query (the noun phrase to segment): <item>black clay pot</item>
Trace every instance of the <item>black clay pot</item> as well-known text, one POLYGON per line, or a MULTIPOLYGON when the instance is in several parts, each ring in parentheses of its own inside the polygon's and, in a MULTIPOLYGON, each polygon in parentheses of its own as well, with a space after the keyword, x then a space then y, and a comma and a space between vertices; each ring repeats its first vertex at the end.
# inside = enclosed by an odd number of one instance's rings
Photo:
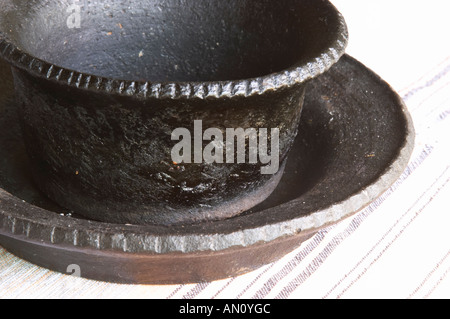
MULTIPOLYGON (((305 82, 328 70, 343 55, 347 42, 347 30, 343 18, 327 0, 191 0, 103 1, 29 0, 0 0, 0 55, 12 65, 24 136, 32 165, 35 182, 44 193, 59 204, 91 219, 114 223, 175 225, 232 217, 260 203, 275 189, 281 177, 288 154, 297 132, 303 104, 305 82), (173 161, 174 141, 171 135, 178 129, 194 134, 200 130, 195 121, 202 121, 201 133, 212 127, 226 135, 227 129, 256 129, 261 146, 263 129, 279 131, 279 161, 276 170, 264 174, 262 169, 275 162, 251 161, 250 154, 252 139, 245 139, 248 150, 244 159, 236 156, 212 163, 204 160, 195 163, 173 161)), ((216 134, 208 140, 192 142, 192 162, 198 154, 193 151, 217 144, 211 155, 219 155, 220 145, 225 153, 226 148, 216 134)), ((274 155, 276 135, 270 135, 266 141, 271 148, 267 155, 274 155)), ((177 154, 186 156, 187 148, 177 154)))

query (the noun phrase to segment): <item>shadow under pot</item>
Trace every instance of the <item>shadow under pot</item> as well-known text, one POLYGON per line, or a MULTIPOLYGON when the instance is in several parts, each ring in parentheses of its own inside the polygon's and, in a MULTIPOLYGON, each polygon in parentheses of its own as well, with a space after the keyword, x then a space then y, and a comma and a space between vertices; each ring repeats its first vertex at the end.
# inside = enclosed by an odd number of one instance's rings
POLYGON ((275 189, 282 176, 287 157, 298 130, 307 81, 327 71, 344 53, 347 42, 347 30, 342 15, 327 1, 270 0, 191 1, 187 3, 176 0, 138 2, 90 1, 77 8, 69 1, 34 0, 21 2, 4 0, 0 20, 0 53, 12 66, 24 138, 31 162, 35 182, 46 195, 60 205, 90 219, 112 223, 167 225, 190 224, 233 217, 264 201, 275 189))

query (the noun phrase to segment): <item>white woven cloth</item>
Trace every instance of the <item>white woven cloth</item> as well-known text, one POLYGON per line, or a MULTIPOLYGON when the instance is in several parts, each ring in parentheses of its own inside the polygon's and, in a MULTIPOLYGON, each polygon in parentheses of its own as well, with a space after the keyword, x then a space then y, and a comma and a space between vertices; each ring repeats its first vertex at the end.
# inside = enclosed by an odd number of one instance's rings
POLYGON ((40 268, 19 259, 0 248, 0 298, 251 298, 450 298, 450 40, 450 22, 448 15, 450 4, 449 0, 333 0, 348 22, 351 37, 348 53, 368 66, 393 86, 404 99, 412 115, 417 132, 416 147, 408 168, 392 188, 367 208, 356 215, 322 231, 295 251, 276 262, 241 277, 199 285, 149 286, 118 285, 70 277, 40 268))

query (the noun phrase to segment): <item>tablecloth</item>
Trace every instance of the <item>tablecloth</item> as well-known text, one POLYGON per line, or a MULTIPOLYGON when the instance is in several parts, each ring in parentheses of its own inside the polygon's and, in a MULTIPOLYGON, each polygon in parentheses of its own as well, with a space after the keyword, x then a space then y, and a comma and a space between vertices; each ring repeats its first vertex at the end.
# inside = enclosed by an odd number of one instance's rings
POLYGON ((214 282, 190 285, 156 286, 120 285, 93 281, 52 272, 19 259, 0 248, 0 298, 100 298, 223 299, 374 298, 450 298, 450 47, 450 21, 447 16, 450 6, 448 0, 333 0, 348 22, 350 42, 347 52, 383 77, 404 99, 412 115, 417 133, 415 150, 406 171, 390 189, 361 212, 321 231, 294 251, 278 261, 240 277, 214 282))

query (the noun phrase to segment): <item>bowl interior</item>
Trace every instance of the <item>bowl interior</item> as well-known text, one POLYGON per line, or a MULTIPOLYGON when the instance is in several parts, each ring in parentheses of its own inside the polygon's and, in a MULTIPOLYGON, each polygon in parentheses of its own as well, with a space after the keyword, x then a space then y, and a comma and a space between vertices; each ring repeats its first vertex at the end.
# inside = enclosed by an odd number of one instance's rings
POLYGON ((135 1, 105 0, 31 0, 25 1, 3 0, 10 4, 0 15, 0 31, 6 34, 9 40, 23 50, 38 58, 56 65, 81 72, 116 79, 134 81, 176 82, 185 81, 217 81, 253 78, 277 72, 309 60, 331 45, 339 18, 338 14, 327 1, 293 0, 157 0, 135 1))

